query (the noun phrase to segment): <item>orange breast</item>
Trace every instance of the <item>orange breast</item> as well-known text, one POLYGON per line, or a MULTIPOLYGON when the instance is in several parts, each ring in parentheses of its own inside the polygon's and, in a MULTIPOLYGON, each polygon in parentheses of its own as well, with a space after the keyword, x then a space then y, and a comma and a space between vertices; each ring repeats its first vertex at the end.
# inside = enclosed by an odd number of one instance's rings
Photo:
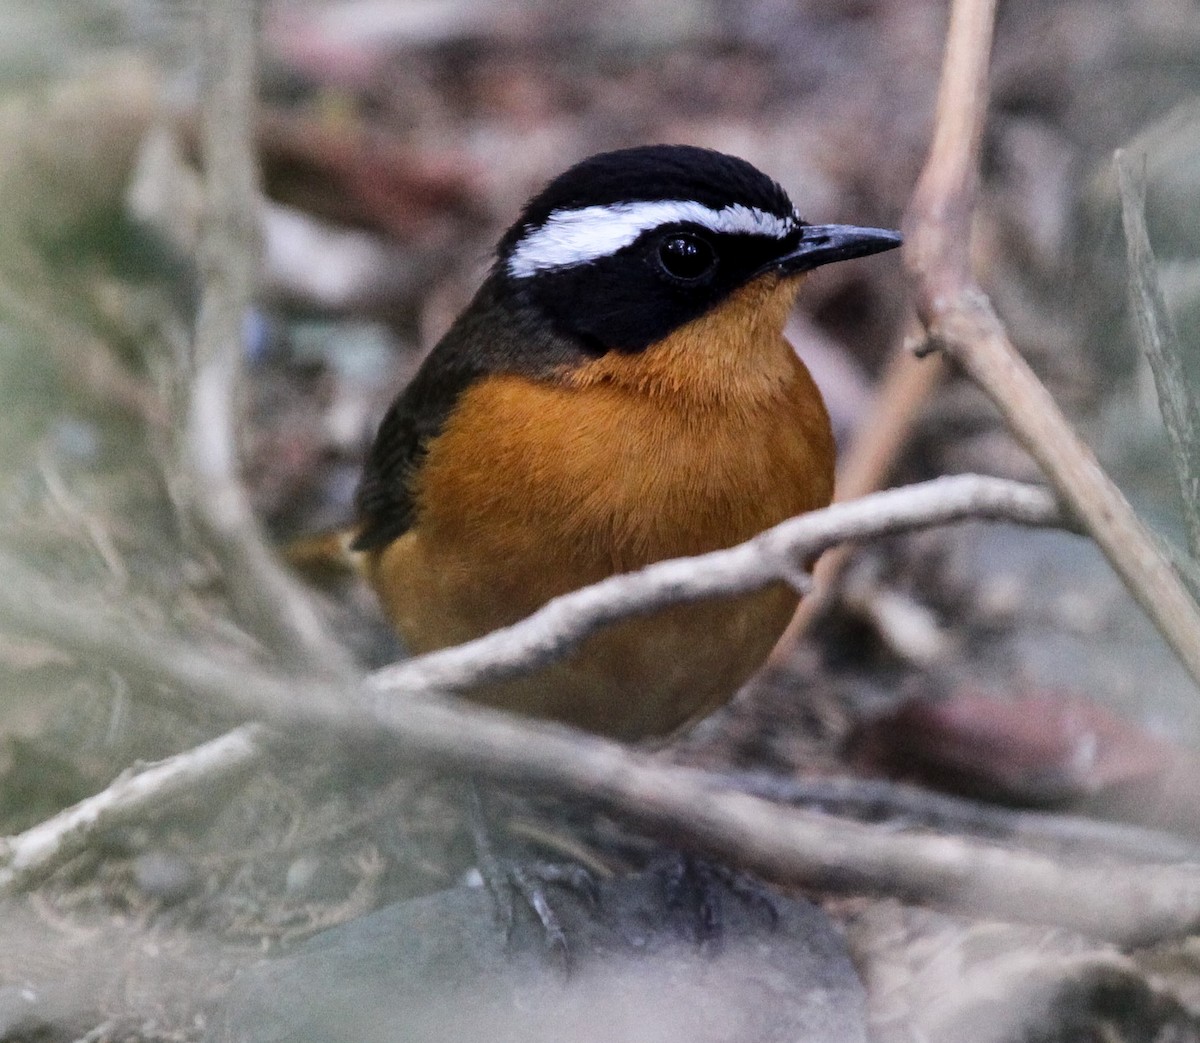
MULTIPOLYGON (((833 445, 825 409, 808 373, 778 332, 795 287, 770 281, 637 356, 607 356, 546 383, 509 375, 488 377, 467 390, 441 434, 432 443, 416 485, 417 525, 397 541, 367 558, 368 575, 399 632, 416 653, 455 644, 520 619, 556 595, 649 562, 731 546, 792 515, 827 504, 833 492, 833 445), (754 335, 760 318, 770 327, 754 335)), ((613 628, 595 637, 566 662, 530 678, 475 693, 484 701, 623 737, 665 734, 727 700, 764 659, 795 608, 795 596, 782 584, 757 594, 677 608, 613 628)))

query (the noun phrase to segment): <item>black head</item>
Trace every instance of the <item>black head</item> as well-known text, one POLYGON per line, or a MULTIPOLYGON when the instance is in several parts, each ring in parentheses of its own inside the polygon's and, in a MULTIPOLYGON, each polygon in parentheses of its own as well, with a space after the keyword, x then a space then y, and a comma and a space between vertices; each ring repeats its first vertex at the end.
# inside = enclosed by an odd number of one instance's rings
POLYGON ((830 262, 895 248, 901 241, 898 233, 850 226, 814 226, 803 222, 780 185, 744 160, 700 147, 658 145, 594 155, 564 172, 533 199, 499 244, 496 274, 522 302, 534 306, 560 330, 596 350, 640 351, 706 311, 753 278, 770 270, 795 274, 830 262))

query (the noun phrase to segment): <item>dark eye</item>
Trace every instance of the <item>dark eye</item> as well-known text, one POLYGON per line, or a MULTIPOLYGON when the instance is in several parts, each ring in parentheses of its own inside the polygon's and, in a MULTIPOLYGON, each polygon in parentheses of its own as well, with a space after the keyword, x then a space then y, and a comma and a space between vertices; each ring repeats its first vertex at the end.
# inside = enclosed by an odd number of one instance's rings
POLYGON ((690 234, 680 234, 664 239, 658 249, 658 261, 664 271, 673 278, 686 281, 694 281, 708 274, 716 263, 716 255, 711 245, 700 237, 690 234))

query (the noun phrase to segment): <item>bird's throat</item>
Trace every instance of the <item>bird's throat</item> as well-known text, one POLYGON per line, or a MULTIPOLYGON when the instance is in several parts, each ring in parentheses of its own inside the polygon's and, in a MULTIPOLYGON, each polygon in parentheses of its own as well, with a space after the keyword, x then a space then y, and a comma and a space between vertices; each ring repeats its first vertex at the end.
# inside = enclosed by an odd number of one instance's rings
POLYGON ((741 402, 750 405, 778 395, 791 378, 795 364, 782 332, 803 277, 766 274, 737 290, 713 309, 678 328, 657 343, 638 353, 610 352, 593 361, 572 368, 561 376, 565 384, 579 388, 600 385, 617 385, 652 397, 699 405, 741 402))

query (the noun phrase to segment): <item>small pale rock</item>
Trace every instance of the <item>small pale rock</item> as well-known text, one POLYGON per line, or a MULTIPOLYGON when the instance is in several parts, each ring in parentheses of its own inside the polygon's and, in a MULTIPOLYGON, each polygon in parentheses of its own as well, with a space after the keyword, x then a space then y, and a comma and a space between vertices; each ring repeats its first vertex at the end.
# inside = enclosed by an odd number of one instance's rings
POLYGON ((187 860, 173 853, 161 851, 150 851, 139 856, 134 862, 134 878, 137 886, 146 896, 169 903, 181 900, 194 891, 198 883, 198 879, 192 866, 187 860))

